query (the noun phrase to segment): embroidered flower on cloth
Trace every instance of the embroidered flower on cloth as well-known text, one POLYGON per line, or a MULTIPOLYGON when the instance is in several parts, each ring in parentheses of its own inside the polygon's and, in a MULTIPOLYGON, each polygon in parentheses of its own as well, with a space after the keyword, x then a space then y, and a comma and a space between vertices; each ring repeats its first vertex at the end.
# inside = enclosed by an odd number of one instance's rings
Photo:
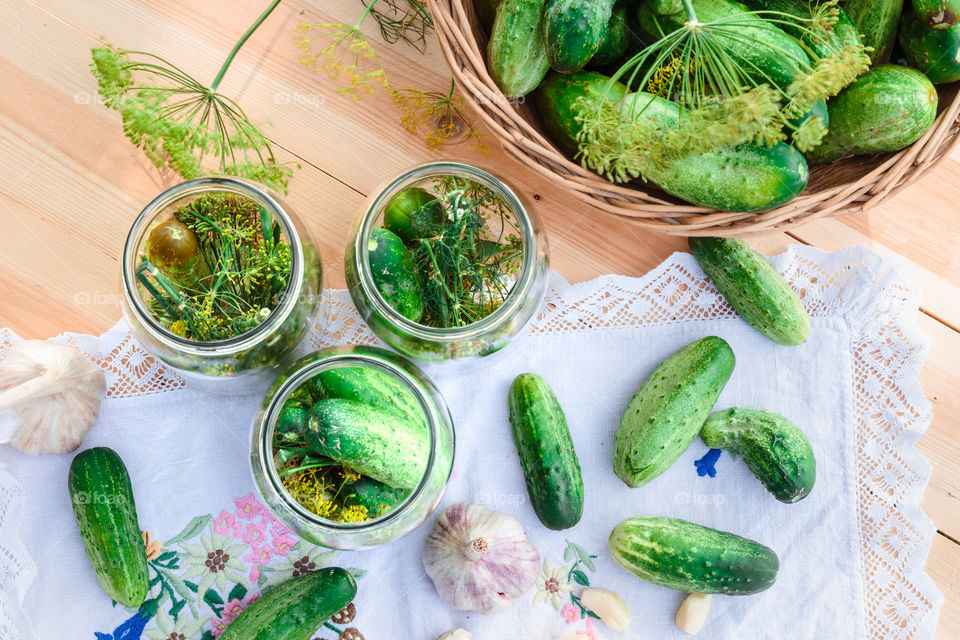
POLYGON ((162 609, 157 612, 155 620, 156 626, 145 631, 145 636, 151 640, 189 640, 199 637, 202 628, 208 621, 210 617, 204 617, 193 619, 186 615, 178 616, 176 622, 162 609))
POLYGON ((566 623, 569 624, 574 623, 580 620, 580 615, 578 609, 574 607, 570 602, 563 605, 561 611, 561 615, 566 623))
POLYGON ((567 580, 568 569, 563 567, 555 568, 551 565, 549 559, 545 559, 542 570, 536 581, 537 592, 533 599, 534 604, 550 602, 555 609, 561 610, 565 595, 573 591, 573 586, 567 580))
POLYGON ((187 568, 183 575, 185 579, 200 578, 197 592, 202 594, 215 585, 221 591, 225 588, 227 579, 235 583, 246 585, 246 580, 241 576, 247 571, 239 556, 248 548, 245 544, 227 545, 224 537, 212 531, 211 535, 202 535, 200 545, 180 543, 181 548, 185 551, 184 563, 187 568))
POLYGON ((243 497, 235 499, 235 504, 237 508, 237 516, 244 519, 250 520, 259 515, 265 512, 265 508, 256 498, 252 492, 243 497))
POLYGON ((232 535, 233 528, 235 524, 235 516, 225 509, 223 509, 214 521, 214 531, 218 534, 224 536, 232 535))
POLYGON ((336 551, 326 550, 321 547, 310 545, 302 541, 296 550, 287 555, 286 560, 262 568, 262 573, 270 572, 269 577, 260 585, 263 590, 285 581, 293 577, 297 577, 313 571, 328 564, 336 554, 336 551))
POLYGON ((214 621, 211 632, 214 637, 219 637, 224 632, 231 622, 235 620, 250 604, 258 599, 261 594, 257 593, 248 595, 242 599, 235 598, 225 603, 220 619, 214 621))

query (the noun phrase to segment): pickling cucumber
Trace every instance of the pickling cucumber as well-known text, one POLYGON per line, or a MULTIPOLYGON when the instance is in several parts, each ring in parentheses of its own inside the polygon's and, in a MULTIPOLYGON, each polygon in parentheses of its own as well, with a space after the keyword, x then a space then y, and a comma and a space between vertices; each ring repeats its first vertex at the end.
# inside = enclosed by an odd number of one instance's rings
POLYGON ((562 73, 571 73, 581 70, 597 52, 606 34, 613 8, 614 0, 547 0, 543 17, 543 25, 548 61, 553 69, 562 73))
POLYGON ((130 478, 126 466, 114 450, 104 447, 96 447, 81 452, 74 457, 68 473, 68 486, 72 504, 85 549, 101 586, 113 600, 127 607, 138 607, 144 602, 149 588, 148 567, 144 543, 139 525, 130 478))
POLYGON ((952 83, 960 79, 960 25, 944 29, 936 30, 925 27, 912 12, 904 12, 899 33, 899 42, 910 64, 920 70, 934 84, 952 83))
POLYGON ((398 489, 413 489, 419 484, 426 470, 430 449, 430 434, 419 425, 389 412, 355 401, 336 398, 319 401, 311 410, 305 434, 308 445, 315 453, 337 461, 362 474, 398 489))
POLYGON ((732 349, 722 338, 710 336, 692 343, 678 350, 658 366, 630 401, 622 417, 615 437, 614 470, 618 477, 631 488, 644 485, 668 469, 687 448, 700 430, 733 371, 735 359, 732 349))
POLYGON ((220 640, 310 640, 322 624, 332 615, 349 604, 356 597, 357 589, 355 580, 345 569, 334 567, 324 567, 286 581, 264 592, 231 622, 220 636, 220 640))
POLYGON ((775 343, 791 346, 803 343, 810 334, 810 320, 802 302, 790 286, 765 258, 740 239, 710 238, 692 238, 688 240, 692 254, 719 291, 730 304, 749 324, 775 343))
POLYGON ((371 518, 382 516, 390 510, 404 501, 411 492, 407 489, 398 489, 364 476, 343 490, 348 492, 342 501, 345 507, 359 506, 363 507, 371 518))
POLYGON ((764 18, 773 22, 787 34, 798 39, 819 58, 828 58, 841 50, 844 46, 859 44, 860 35, 854 22, 841 5, 830 7, 835 19, 831 25, 818 28, 810 24, 818 7, 818 3, 806 0, 743 0, 744 5, 753 10, 780 13, 776 14, 764 14, 764 18))
POLYGON ((623 521, 614 528, 609 539, 609 550, 616 563, 638 578, 655 584, 689 593, 714 593, 730 595, 746 595, 763 591, 774 584, 779 567, 778 557, 773 550, 757 542, 736 535, 678 519, 662 517, 635 517, 623 521))
POLYGON ((627 16, 626 5, 618 3, 614 7, 609 19, 608 24, 597 50, 589 62, 590 67, 601 67, 617 61, 626 53, 630 42, 630 36, 627 16))
POLYGON ((321 371, 311 378, 308 383, 320 399, 338 398, 355 401, 391 413, 402 419, 410 421, 426 430, 426 419, 422 405, 412 392, 403 382, 392 375, 373 367, 348 366, 332 368, 321 371))
POLYGON ((507 98, 519 98, 534 90, 544 78, 550 67, 542 17, 547 0, 502 0, 496 10, 496 14, 488 43, 487 62, 492 77, 507 98))
POLYGON ((559 530, 570 528, 579 522, 583 509, 583 484, 580 467, 564 413, 554 393, 545 380, 536 374, 526 373, 516 377, 511 386, 508 397, 509 418, 532 506, 541 522, 550 529, 559 530))
POLYGON ((421 292, 416 276, 413 254, 404 244, 401 238, 389 230, 382 228, 375 228, 370 231, 368 243, 368 254, 372 278, 377 289, 387 304, 403 316, 415 322, 419 321, 422 316, 424 306, 421 292))
POLYGON ((886 64, 890 59, 896 39, 897 28, 903 9, 903 0, 845 0, 843 6, 863 37, 863 44, 874 49, 870 54, 872 65, 878 65, 886 64))
POLYGON ((418 187, 408 187, 401 190, 391 197, 384 209, 383 226, 393 232, 405 242, 412 242, 420 238, 430 237, 438 233, 442 225, 444 212, 437 195, 418 187))
POLYGON ((701 437, 710 448, 731 450, 742 455, 749 468, 772 494, 781 502, 794 503, 806 497, 812 489, 816 479, 816 466, 813 452, 808 440, 802 430, 782 415, 758 409, 733 407, 714 413, 706 422, 701 432, 701 437))

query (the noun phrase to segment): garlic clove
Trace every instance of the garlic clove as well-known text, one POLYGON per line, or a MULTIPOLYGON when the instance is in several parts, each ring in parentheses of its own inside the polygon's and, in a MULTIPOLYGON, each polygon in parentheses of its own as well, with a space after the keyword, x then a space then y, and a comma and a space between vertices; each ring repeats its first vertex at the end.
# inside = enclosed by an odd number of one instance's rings
POLYGON ((583 605, 597 615, 606 626, 615 631, 624 631, 628 626, 631 619, 631 614, 626 604, 619 595, 609 590, 598 588, 584 588, 580 595, 580 600, 583 605))
POLYGON ((528 591, 535 583, 540 570, 540 557, 538 551, 527 539, 519 522, 511 516, 490 510, 478 504, 462 502, 449 507, 439 515, 424 545, 423 558, 424 568, 442 599, 455 609, 477 611, 485 614, 498 612, 508 608, 514 598, 528 591))
POLYGON ((5 438, 13 446, 30 455, 49 453, 66 453, 76 450, 87 432, 97 419, 101 400, 106 389, 105 379, 99 367, 74 348, 38 340, 27 340, 14 345, 0 364, 0 412, 9 410, 16 414, 17 423, 12 433, 5 438))
POLYGON ((462 628, 452 630, 448 631, 439 636, 436 640, 469 640, 473 637, 471 633, 462 628))
POLYGON ((711 594, 693 593, 687 596, 676 614, 676 623, 679 628, 689 634, 694 635, 700 632, 705 624, 711 607, 711 594))

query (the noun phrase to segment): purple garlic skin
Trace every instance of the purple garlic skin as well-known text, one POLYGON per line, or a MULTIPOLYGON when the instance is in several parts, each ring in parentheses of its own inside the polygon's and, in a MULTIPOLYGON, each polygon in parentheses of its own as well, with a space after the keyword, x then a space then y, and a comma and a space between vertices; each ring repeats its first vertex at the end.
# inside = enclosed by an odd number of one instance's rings
POLYGON ((455 609, 476 611, 485 614, 501 611, 509 606, 514 598, 528 591, 534 585, 540 569, 540 557, 538 551, 528 540, 519 522, 512 516, 490 510, 480 504, 461 502, 449 507, 439 515, 425 543, 423 555, 424 568, 442 599, 455 609))

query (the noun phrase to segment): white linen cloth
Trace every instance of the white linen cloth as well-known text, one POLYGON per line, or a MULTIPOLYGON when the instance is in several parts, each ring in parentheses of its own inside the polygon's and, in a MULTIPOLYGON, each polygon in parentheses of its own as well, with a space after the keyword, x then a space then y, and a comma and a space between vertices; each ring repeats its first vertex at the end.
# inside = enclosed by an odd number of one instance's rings
MULTIPOLYGON (((454 473, 440 508, 468 499, 518 517, 545 564, 538 585, 501 614, 486 616, 452 610, 439 598, 421 566, 421 548, 433 519, 404 538, 372 551, 329 553, 290 538, 257 501, 248 463, 250 422, 260 398, 210 396, 193 389, 141 350, 122 322, 100 338, 65 333, 54 340, 79 347, 106 370, 109 391, 99 419, 82 446, 110 446, 120 453, 131 472, 141 526, 163 545, 151 569, 158 606, 136 613, 112 606, 96 582, 77 531, 65 482, 71 456, 28 457, 4 446, 0 474, 0 637, 7 640, 212 638, 263 587, 291 575, 299 559, 360 569, 354 619, 318 630, 315 639, 431 640, 452 627, 468 628, 475 640, 581 638, 682 639, 672 619, 685 595, 640 581, 616 566, 606 550, 612 526, 632 515, 662 515, 682 518, 757 540, 777 551, 782 565, 775 585, 764 593, 743 597, 716 596, 702 639, 931 638, 943 597, 922 570, 936 528, 918 507, 931 470, 912 445, 930 423, 930 409, 917 382, 927 342, 914 325, 919 296, 900 263, 860 247, 831 254, 797 245, 771 260, 802 295, 814 325, 810 339, 799 347, 775 346, 733 313, 688 254, 675 254, 642 278, 607 276, 571 286, 554 273, 546 301, 525 337, 480 363, 424 367, 446 397, 456 424, 457 446, 454 473), (774 500, 739 458, 722 453, 715 477, 699 477, 694 462, 708 451, 699 438, 666 473, 640 489, 628 489, 612 472, 613 439, 623 407, 656 365, 676 349, 707 334, 725 337, 737 356, 737 366, 716 407, 751 406, 782 412, 805 430, 817 456, 817 482, 809 498, 790 506, 774 500), (582 521, 569 531, 551 532, 538 522, 529 504, 507 417, 506 394, 513 377, 530 370, 549 380, 566 412, 583 471, 586 501, 582 521), (574 599, 584 582, 618 592, 634 615, 628 631, 615 633, 596 620, 585 620, 574 599), (234 554, 229 567, 212 578, 202 565, 207 553, 217 548, 234 554)), ((377 342, 359 319, 345 291, 326 291, 325 331, 312 334, 310 345, 377 342)), ((0 358, 18 338, 6 329, 0 333, 0 358)))

